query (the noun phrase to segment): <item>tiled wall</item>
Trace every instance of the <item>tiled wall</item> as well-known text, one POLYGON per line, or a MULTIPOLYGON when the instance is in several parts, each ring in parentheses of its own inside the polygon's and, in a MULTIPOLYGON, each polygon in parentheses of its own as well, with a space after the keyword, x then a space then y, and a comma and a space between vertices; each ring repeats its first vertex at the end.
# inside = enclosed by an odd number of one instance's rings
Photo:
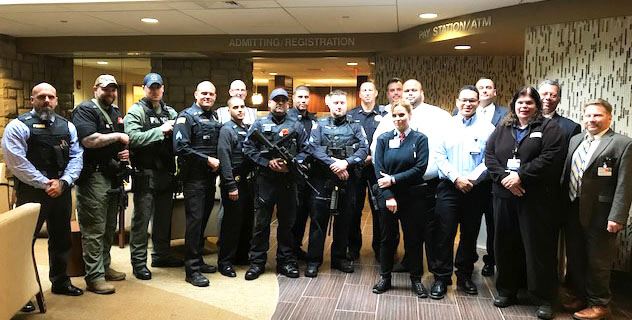
POLYGON ((455 100, 459 90, 462 86, 475 83, 482 76, 489 77, 494 80, 497 87, 498 102, 503 105, 508 105, 515 90, 523 84, 523 58, 519 56, 401 56, 384 56, 375 58, 374 78, 380 93, 378 99, 380 103, 387 103, 386 94, 386 84, 391 77, 398 77, 404 80, 412 78, 419 80, 422 84, 425 96, 425 102, 431 104, 439 106, 447 110, 452 110, 455 106, 455 100))
MULTIPOLYGON (((616 17, 601 19, 533 27, 526 30, 525 51, 525 82, 536 83, 544 79, 558 79, 563 87, 562 100, 558 109, 560 113, 578 122, 581 118, 581 107, 586 100, 594 98, 604 98, 614 106, 613 119, 613 127, 615 131, 632 137, 632 17, 616 17)), ((619 234, 620 248, 614 269, 632 271, 632 225, 630 225, 619 234)))

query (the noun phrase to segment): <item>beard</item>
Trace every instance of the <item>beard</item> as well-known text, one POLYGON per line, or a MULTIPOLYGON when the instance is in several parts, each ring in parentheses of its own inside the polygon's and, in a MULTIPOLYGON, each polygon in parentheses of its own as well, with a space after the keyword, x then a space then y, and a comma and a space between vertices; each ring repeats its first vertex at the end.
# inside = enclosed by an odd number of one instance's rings
POLYGON ((53 114, 53 111, 47 108, 45 108, 38 113, 39 118, 42 120, 47 121, 51 119, 53 114))

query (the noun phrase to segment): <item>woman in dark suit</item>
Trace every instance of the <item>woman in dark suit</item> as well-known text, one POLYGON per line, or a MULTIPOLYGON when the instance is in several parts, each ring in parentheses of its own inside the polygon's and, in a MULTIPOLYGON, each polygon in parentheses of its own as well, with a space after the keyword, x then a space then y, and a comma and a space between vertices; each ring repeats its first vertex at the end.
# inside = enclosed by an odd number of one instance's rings
POLYGON ((494 305, 501 308, 515 304, 518 289, 526 287, 539 305, 536 315, 542 319, 553 319, 552 304, 556 295, 557 282, 556 275, 556 252, 555 213, 550 208, 550 203, 560 199, 553 199, 551 191, 558 188, 561 159, 562 134, 558 126, 542 116, 542 104, 538 93, 533 87, 523 87, 514 95, 510 105, 510 111, 490 137, 486 146, 485 163, 493 181, 492 191, 495 217, 495 254, 498 272, 496 283, 498 295, 494 300, 494 305))
POLYGON ((378 282, 373 288, 373 292, 377 294, 383 293, 391 288, 391 274, 396 247, 395 236, 399 231, 398 218, 401 223, 403 232, 405 250, 410 257, 408 265, 412 284, 412 289, 419 298, 425 298, 429 295, 421 282, 423 263, 422 248, 425 217, 421 216, 423 212, 423 197, 419 193, 423 180, 423 175, 426 169, 429 155, 427 138, 424 134, 410 129, 409 123, 412 112, 412 107, 408 102, 402 99, 393 106, 392 113, 392 120, 395 126, 395 130, 385 132, 377 138, 374 166, 379 188, 373 188, 377 191, 380 210, 379 216, 381 229, 380 256, 380 278, 378 282))

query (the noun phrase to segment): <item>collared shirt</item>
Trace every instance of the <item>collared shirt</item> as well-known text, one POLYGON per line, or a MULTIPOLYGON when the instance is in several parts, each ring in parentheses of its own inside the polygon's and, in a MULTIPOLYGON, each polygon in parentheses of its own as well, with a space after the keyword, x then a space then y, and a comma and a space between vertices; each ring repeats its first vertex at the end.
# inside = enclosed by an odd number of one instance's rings
POLYGON ((350 110, 348 114, 353 120, 361 124, 367 136, 368 141, 371 142, 373 139, 373 135, 386 112, 383 110, 384 108, 376 104, 373 109, 367 112, 360 105, 350 110))
MULTIPOLYGON (((5 162, 15 177, 16 177, 22 182, 39 189, 46 189, 49 179, 30 162, 26 157, 28 147, 27 142, 30 136, 30 130, 23 122, 18 119, 14 119, 6 126, 2 140, 2 147, 5 162)), ((70 159, 60 179, 66 181, 70 187, 79 176, 83 167, 83 150, 78 141, 76 127, 70 122, 68 122, 70 137, 70 149, 69 151, 70 159)), ((53 115, 51 122, 56 121, 53 115)), ((33 109, 31 113, 36 113, 33 109)))
MULTIPOLYGON (((586 161, 590 161, 589 160, 598 147, 603 136, 610 128, 607 128, 601 132, 593 136, 592 136, 594 140, 590 143, 590 146, 586 155, 586 161)), ((573 157, 575 157, 575 153, 580 149, 578 148, 574 151, 573 157)), ((591 134, 587 132, 583 139, 587 136, 591 134)))
MULTIPOLYGON (((409 126, 403 133, 404 133, 404 139, 409 135, 412 130, 409 126)), ((393 132, 395 138, 396 137, 400 137, 401 133, 396 128, 393 132)))
POLYGON ((483 175, 486 171, 484 160, 485 147, 488 139, 495 127, 489 122, 475 113, 469 120, 460 115, 455 115, 450 123, 449 131, 433 155, 439 169, 439 177, 443 179, 448 179, 453 182, 459 177, 466 178, 470 180, 476 180, 483 175))
POLYGON ((495 112, 496 107, 494 103, 492 103, 485 107, 478 107, 476 111, 477 114, 482 118, 486 120, 491 123, 495 112))
MULTIPOLYGON (((412 115, 410 121, 410 128, 426 135, 428 139, 429 153, 433 154, 439 147, 448 128, 452 119, 451 115, 446 111, 436 106, 430 105, 425 103, 421 103, 412 110, 412 115)), ((382 133, 395 129, 391 114, 391 112, 383 118, 373 136, 374 138, 371 144, 371 148, 372 154, 375 150, 377 137, 382 133)), ((430 180, 438 177, 438 168, 435 162, 434 157, 430 156, 428 161, 428 165, 424 176, 424 180, 430 180)))

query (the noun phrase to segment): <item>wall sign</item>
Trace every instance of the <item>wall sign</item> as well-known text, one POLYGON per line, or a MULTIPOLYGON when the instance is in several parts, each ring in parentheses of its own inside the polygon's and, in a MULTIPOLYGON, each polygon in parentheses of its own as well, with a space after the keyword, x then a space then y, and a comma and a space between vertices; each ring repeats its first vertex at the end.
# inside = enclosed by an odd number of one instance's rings
POLYGON ((492 16, 485 16, 487 17, 470 18, 457 21, 451 22, 420 30, 418 33, 418 40, 438 41, 456 38, 481 32, 486 28, 492 27, 492 16))

